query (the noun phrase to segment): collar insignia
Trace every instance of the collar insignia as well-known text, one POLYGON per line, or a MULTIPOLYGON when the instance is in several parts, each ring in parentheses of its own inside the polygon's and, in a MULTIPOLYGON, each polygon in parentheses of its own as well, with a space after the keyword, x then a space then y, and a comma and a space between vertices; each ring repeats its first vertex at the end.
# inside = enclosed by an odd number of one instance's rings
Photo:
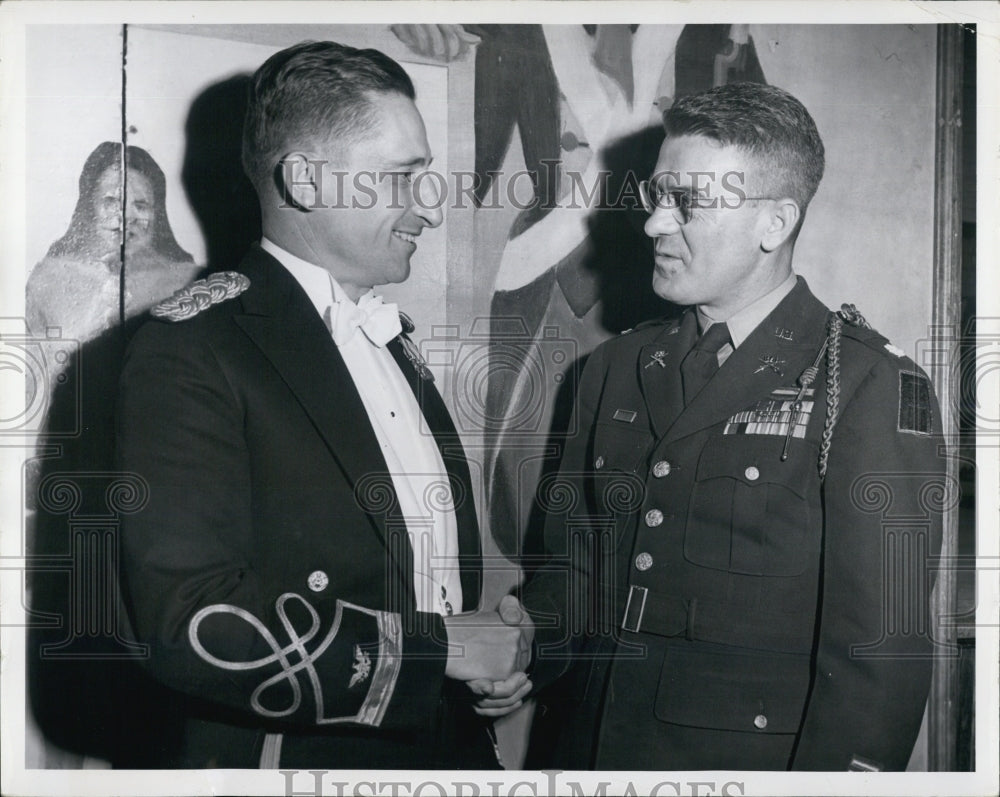
POLYGON ((769 369, 773 370, 779 376, 783 376, 783 372, 778 366, 783 364, 787 361, 778 358, 772 355, 766 355, 758 358, 761 365, 756 369, 754 373, 760 373, 769 369))
POLYGON ((650 355, 650 361, 643 368, 648 368, 655 364, 659 365, 662 369, 666 367, 665 358, 668 353, 664 350, 658 350, 650 355))

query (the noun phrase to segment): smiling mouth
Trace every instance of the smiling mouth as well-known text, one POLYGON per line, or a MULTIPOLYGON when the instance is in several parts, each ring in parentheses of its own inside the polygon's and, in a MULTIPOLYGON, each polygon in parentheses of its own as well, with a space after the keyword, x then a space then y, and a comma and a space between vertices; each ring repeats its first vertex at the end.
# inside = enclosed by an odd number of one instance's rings
POLYGON ((392 233, 393 235, 402 240, 411 244, 416 245, 417 235, 405 232, 398 230, 393 230, 392 233))

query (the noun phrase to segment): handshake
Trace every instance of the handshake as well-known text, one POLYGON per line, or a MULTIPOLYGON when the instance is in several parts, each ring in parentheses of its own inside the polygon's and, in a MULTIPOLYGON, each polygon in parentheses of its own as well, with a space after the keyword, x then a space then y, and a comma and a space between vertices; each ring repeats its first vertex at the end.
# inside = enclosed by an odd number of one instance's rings
POLYGON ((532 685, 526 674, 531 658, 534 624, 515 596, 508 595, 503 598, 495 611, 479 611, 445 618, 449 647, 445 675, 456 680, 465 681, 472 692, 479 697, 475 707, 477 713, 484 716, 499 717, 516 710, 531 690, 532 685))

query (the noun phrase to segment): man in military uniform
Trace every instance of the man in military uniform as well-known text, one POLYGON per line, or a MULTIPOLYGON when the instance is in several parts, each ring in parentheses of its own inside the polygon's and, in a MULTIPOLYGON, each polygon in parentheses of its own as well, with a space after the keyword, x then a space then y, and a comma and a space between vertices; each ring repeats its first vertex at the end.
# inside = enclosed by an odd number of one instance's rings
POLYGON ((120 467, 142 478, 122 524, 127 605, 139 640, 149 645, 148 671, 175 693, 156 721, 164 731, 158 758, 164 767, 407 768, 498 767, 489 727, 473 712, 469 680, 484 679, 477 693, 515 673, 521 634, 492 612, 477 611, 480 594, 480 543, 469 471, 455 428, 410 339, 408 320, 372 293, 372 286, 406 280, 420 233, 442 223, 438 203, 413 196, 414 176, 432 160, 412 83, 400 66, 380 52, 307 41, 272 56, 254 75, 244 133, 244 167, 259 193, 264 235, 236 271, 217 274, 161 303, 130 345, 121 382, 118 444, 120 467))
POLYGON ((905 767, 918 732, 930 681, 932 642, 928 634, 929 559, 940 550, 940 497, 945 494, 939 412, 926 375, 850 308, 832 314, 792 270, 793 244, 824 170, 824 148, 813 120, 798 100, 777 87, 746 83, 725 86, 679 100, 664 116, 666 134, 654 176, 643 185, 647 233, 655 242, 654 288, 661 297, 687 308, 678 319, 642 325, 597 348, 586 365, 560 473, 541 484, 539 501, 548 508, 547 544, 552 557, 527 583, 522 597, 536 625, 533 681, 542 687, 576 666, 556 684, 572 704, 559 707, 554 688, 541 693, 540 723, 569 710, 554 765, 603 769, 897 770, 905 767))

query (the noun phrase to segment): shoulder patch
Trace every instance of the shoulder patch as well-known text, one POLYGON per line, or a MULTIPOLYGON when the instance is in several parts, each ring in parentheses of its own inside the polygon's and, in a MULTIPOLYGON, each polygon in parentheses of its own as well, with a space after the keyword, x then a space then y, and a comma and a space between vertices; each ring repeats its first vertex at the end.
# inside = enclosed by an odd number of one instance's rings
POLYGON ((177 291, 171 296, 154 306, 150 312, 153 317, 174 322, 190 319, 211 306, 239 296, 250 287, 250 280, 245 275, 232 271, 215 273, 206 278, 197 280, 188 286, 177 291))
POLYGON ((901 370, 898 376, 899 380, 898 431, 904 433, 927 435, 931 434, 932 428, 931 389, 930 381, 923 373, 901 370))

